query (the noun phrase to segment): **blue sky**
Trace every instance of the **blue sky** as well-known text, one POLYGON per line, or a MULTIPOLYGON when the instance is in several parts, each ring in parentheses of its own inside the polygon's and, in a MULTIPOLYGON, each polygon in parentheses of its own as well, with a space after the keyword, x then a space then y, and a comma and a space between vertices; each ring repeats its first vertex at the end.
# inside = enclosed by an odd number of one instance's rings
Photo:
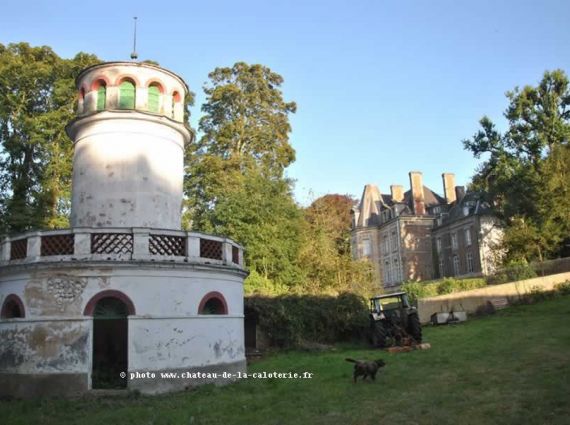
POLYGON ((132 46, 132 16, 139 16, 138 58, 155 60, 183 77, 198 97, 190 123, 197 126, 207 74, 217 66, 230 66, 237 61, 265 64, 286 78, 282 88, 285 99, 297 101, 298 111, 292 118, 291 142, 298 155, 287 174, 296 181, 295 196, 302 205, 325 193, 347 193, 359 197, 365 183, 375 183, 386 193, 390 184, 409 185, 408 171, 422 170, 425 184, 441 193, 441 172, 455 172, 458 184, 468 183, 479 161, 462 149, 461 140, 475 133, 480 118, 487 113, 502 129, 505 124, 502 114, 507 104, 504 93, 518 85, 537 84, 545 70, 560 68, 570 73, 570 0, 481 0, 301 1, 221 0, 208 2, 184 1, 23 1, 4 0, 0 15, 0 43, 26 41, 33 45, 49 45, 62 57, 71 57, 80 51, 92 52, 104 60, 127 60, 132 46))

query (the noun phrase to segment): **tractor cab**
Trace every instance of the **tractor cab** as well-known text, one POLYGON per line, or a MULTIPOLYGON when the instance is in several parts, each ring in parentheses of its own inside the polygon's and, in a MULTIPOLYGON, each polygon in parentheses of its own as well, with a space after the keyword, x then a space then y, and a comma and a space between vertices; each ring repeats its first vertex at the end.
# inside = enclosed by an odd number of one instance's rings
POLYGON ((396 292, 398 293, 387 294, 374 297, 370 299, 370 319, 373 345, 384 348, 383 347, 399 342, 402 336, 408 335, 412 336, 417 343, 421 343, 422 338, 420 325, 417 310, 410 305, 408 297, 405 292, 396 292))

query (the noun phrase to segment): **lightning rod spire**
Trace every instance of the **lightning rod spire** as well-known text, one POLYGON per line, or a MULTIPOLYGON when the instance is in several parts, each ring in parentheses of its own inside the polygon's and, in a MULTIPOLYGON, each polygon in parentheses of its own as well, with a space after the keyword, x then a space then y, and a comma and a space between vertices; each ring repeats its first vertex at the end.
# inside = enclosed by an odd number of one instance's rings
POLYGON ((134 33, 133 50, 130 56, 132 60, 136 60, 138 57, 138 55, 136 51, 136 45, 137 27, 137 16, 133 17, 134 21, 134 33))

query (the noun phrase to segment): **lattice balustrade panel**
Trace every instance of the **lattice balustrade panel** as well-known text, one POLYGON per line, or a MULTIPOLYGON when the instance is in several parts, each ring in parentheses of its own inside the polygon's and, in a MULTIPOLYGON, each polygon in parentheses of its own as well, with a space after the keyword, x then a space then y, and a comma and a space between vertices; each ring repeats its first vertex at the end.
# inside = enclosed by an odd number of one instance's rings
POLYGON ((41 256, 68 255, 74 255, 74 234, 66 234, 62 235, 41 236, 41 256))
POLYGON ((91 235, 91 253, 96 254, 125 254, 133 252, 133 238, 132 234, 116 233, 95 233, 91 235))
POLYGON ((236 264, 239 264, 239 250, 237 247, 233 246, 232 247, 232 262, 236 264))
POLYGON ((27 257, 27 238, 26 238, 14 241, 11 242, 10 253, 10 260, 12 260, 23 259, 27 257))
POLYGON ((222 242, 213 240, 205 239, 200 238, 200 257, 205 258, 220 260, 222 260, 222 242))
POLYGON ((185 256, 186 254, 185 243, 186 239, 185 237, 165 235, 151 235, 149 241, 149 250, 150 254, 156 255, 175 256, 185 256))

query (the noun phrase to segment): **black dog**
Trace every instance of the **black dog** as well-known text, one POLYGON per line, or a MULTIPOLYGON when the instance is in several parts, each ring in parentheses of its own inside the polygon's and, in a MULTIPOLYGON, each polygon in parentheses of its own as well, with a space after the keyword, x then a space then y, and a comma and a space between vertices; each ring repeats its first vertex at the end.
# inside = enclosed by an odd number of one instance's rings
POLYGON ((350 358, 346 358, 345 360, 352 363, 355 363, 354 368, 354 372, 353 377, 355 384, 358 376, 363 376, 363 381, 369 375, 374 381, 376 374, 380 368, 387 364, 381 359, 373 361, 358 361, 350 358))

